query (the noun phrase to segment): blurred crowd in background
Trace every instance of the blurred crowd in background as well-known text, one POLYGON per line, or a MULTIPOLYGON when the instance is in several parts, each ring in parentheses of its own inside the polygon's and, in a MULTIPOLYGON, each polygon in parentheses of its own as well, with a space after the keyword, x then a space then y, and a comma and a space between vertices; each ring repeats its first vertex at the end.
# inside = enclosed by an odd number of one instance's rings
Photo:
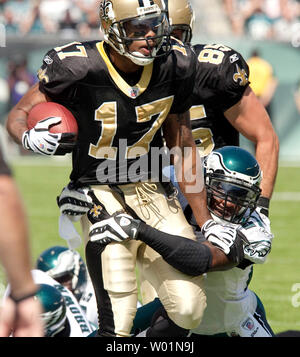
MULTIPOLYGON (((0 24, 4 24, 8 44, 10 38, 36 38, 36 36, 43 38, 48 35, 51 36, 59 36, 59 38, 75 39, 80 38, 99 38, 99 0, 0 0, 0 24)), ((17 54, 10 55, 4 78, 0 75, 0 114, 8 112, 37 80, 36 73, 30 73, 28 59, 24 55, 24 51, 21 51, 17 54)), ((5 119, 1 114, 1 122, 5 119)))
POLYGON ((0 22, 4 24, 6 28, 6 32, 7 36, 16 34, 21 35, 36 35, 55 34, 59 33, 64 34, 68 37, 72 37, 72 35, 79 35, 83 37, 89 37, 95 30, 99 36, 99 0, 7 0, 0 0, 0 22))
MULTIPOLYGON (((37 34, 42 35, 59 33, 68 37, 78 34, 82 37, 88 37, 94 34, 99 34, 99 19, 98 14, 99 0, 0 0, 0 22, 5 25, 7 35, 14 34, 23 35, 37 34)), ((204 6, 210 6, 213 12, 215 6, 221 8, 224 14, 224 21, 227 21, 230 26, 232 33, 237 36, 243 36, 247 35, 256 39, 268 39, 280 41, 290 41, 294 42, 295 47, 300 46, 300 0, 219 0, 212 2, 195 0, 191 0, 191 4, 195 10, 196 14, 201 14, 204 6)), ((210 26, 215 26, 214 22, 210 22, 210 26)))
POLYGON ((241 36, 246 35, 259 40, 291 41, 295 48, 296 47, 300 46, 300 0, 223 0, 224 10, 230 23, 232 31, 235 35, 241 36))

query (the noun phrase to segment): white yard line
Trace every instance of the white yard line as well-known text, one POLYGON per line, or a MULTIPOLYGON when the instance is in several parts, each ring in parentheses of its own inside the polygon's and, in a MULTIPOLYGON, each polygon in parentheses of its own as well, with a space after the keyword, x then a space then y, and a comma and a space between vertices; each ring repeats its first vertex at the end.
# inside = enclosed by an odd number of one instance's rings
POLYGON ((272 197, 272 201, 300 201, 300 192, 274 192, 272 197))

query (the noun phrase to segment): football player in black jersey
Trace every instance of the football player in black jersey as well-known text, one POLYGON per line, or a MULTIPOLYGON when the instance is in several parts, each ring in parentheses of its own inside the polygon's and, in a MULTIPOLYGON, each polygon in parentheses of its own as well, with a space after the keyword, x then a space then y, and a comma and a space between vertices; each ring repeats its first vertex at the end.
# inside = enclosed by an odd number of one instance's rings
MULTIPOLYGON (((200 149, 202 156, 208 155, 213 149, 217 149, 226 145, 239 145, 239 133, 254 143, 256 148, 256 158, 263 172, 263 177, 261 185, 262 192, 258 205, 258 210, 262 210, 264 214, 268 215, 269 205, 276 178, 278 166, 279 142, 267 112, 252 90, 248 80, 249 74, 249 69, 247 64, 240 53, 226 46, 218 44, 202 44, 192 45, 198 57, 196 83, 193 95, 193 105, 190 110, 191 124, 193 134, 196 144, 200 149)), ((173 36, 186 43, 191 42, 194 19, 194 13, 188 0, 167 0, 169 19, 173 36)))
MULTIPOLYGON (((180 186, 192 208, 199 225, 203 226, 212 219, 206 205, 206 194, 200 160, 190 129, 189 111, 197 61, 192 49, 179 43, 171 44, 169 36, 169 27, 164 0, 101 0, 100 5, 100 19, 105 41, 75 42, 52 49, 45 56, 38 74, 40 80, 39 84, 31 88, 9 114, 7 128, 13 138, 27 149, 45 155, 63 154, 72 150, 73 169, 70 176, 71 182, 67 189, 77 192, 81 187, 89 186, 101 204, 94 210, 95 217, 101 215, 101 205, 105 206, 109 214, 124 210, 136 216, 157 229, 195 239, 194 233, 184 216, 178 201, 172 196, 168 186, 161 183, 164 179, 160 163, 163 158, 156 153, 164 146, 162 126, 167 147, 172 150, 177 173, 182 175, 180 186), (64 134, 50 134, 49 127, 61 120, 56 117, 46 118, 29 131, 25 120, 33 105, 47 101, 58 102, 71 110, 77 120, 79 130, 76 144, 72 142, 72 136, 64 134)), ((129 336, 137 304, 136 262, 144 278, 151 282, 166 309, 169 318, 184 330, 197 326, 201 320, 206 303, 202 276, 191 278, 168 265, 160 255, 144 244, 135 241, 108 244, 105 248, 89 238, 90 221, 85 214, 81 220, 86 246, 86 261, 96 294, 99 316, 99 336, 129 336), (189 300, 189 306, 185 303, 187 295, 189 300)), ((221 237, 226 229, 219 225, 218 233, 221 237)))

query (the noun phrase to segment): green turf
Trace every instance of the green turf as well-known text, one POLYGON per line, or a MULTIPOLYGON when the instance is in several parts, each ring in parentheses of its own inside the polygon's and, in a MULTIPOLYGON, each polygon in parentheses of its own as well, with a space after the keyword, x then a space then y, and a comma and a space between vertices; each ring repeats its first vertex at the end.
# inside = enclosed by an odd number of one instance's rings
MULTIPOLYGON (((300 330, 300 307, 293 307, 292 299, 296 292, 292 292, 293 285, 298 283, 300 288, 300 265, 299 261, 300 241, 298 237, 299 217, 299 201, 287 201, 277 200, 281 197, 276 195, 280 192, 297 192, 299 196, 300 168, 292 168, 280 167, 275 188, 275 194, 271 204, 271 215, 272 229, 275 236, 272 251, 265 264, 255 266, 253 279, 250 286, 259 296, 264 304, 269 321, 275 333, 291 329, 300 330)), ((67 182, 70 170, 70 166, 41 165, 26 165, 14 164, 15 177, 21 191, 26 208, 30 227, 33 264, 41 251, 52 245, 65 245, 65 241, 58 236, 58 221, 59 211, 56 205, 56 197, 67 182)), ((83 246, 78 250, 84 258, 83 246)), ((1 283, 3 287, 4 280, 2 271, 1 283)))
MULTIPOLYGON (((32 264, 34 265, 37 258, 40 253, 47 248, 54 245, 66 245, 66 242, 58 235, 58 224, 59 210, 56 204, 56 197, 61 191, 64 186, 68 183, 70 167, 65 165, 61 165, 59 161, 57 165, 47 164, 53 162, 46 159, 38 162, 41 164, 22 164, 11 165, 13 169, 14 175, 22 195, 29 223, 31 248, 32 248, 32 264), (44 165, 39 162, 45 162, 44 165)), ((0 278, 2 282, 0 286, 0 293, 2 292, 4 279, 2 270, 0 278)), ((79 251, 83 256, 83 248, 81 247, 79 251)))
MULTIPOLYGON (((274 235, 272 250, 265 264, 255 266, 253 279, 250 286, 259 296, 263 302, 266 309, 268 320, 275 332, 280 332, 286 330, 300 330, 300 307, 293 306, 292 301, 293 296, 300 290, 292 291, 294 284, 300 283, 300 262, 299 255, 300 249, 299 230, 299 213, 300 201, 285 201, 276 199, 279 192, 293 192, 297 194, 289 196, 296 198, 299 194, 300 168, 292 168, 280 167, 275 188, 274 198, 271 202, 270 214, 272 231, 274 235)), ((300 301, 299 297, 296 301, 300 301)))
POLYGON ((56 203, 56 198, 59 194, 64 186, 68 183, 70 168, 65 166, 57 166, 49 165, 47 166, 13 166, 16 180, 22 193, 24 202, 27 209, 27 213, 30 224, 31 241, 33 253, 33 258, 36 258, 40 251, 46 248, 50 245, 65 244, 65 241, 60 238, 58 234, 58 225, 59 209, 56 203))

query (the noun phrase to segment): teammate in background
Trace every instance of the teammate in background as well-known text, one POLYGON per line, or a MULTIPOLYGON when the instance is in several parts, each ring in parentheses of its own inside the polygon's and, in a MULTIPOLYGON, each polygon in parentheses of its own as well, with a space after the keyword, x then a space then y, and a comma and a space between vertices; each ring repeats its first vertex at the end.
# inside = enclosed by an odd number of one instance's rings
POLYGON ((43 337, 43 332, 42 324, 39 317, 41 311, 41 307, 39 303, 29 298, 35 295, 37 288, 30 274, 31 263, 27 224, 23 205, 15 182, 11 175, 11 171, 4 160, 0 150, 0 225, 1 229, 0 236, 0 261, 4 268, 8 282, 11 284, 11 291, 10 298, 6 300, 0 311, 0 337, 8 336, 13 331, 15 337, 43 337))
MULTIPOLYGON (((78 122, 79 129, 78 138, 73 150, 73 168, 70 178, 74 189, 89 185, 99 200, 112 214, 121 209, 134 214, 160 230, 180 234, 195 241, 194 232, 186 220, 177 200, 172 197, 173 189, 163 184, 161 169, 151 165, 161 160, 151 160, 157 149, 162 149, 164 145, 161 129, 163 125, 166 144, 169 149, 178 148, 174 155, 177 171, 182 173, 181 190, 187 198, 199 225, 208 227, 211 217, 206 207, 206 194, 202 179, 202 169, 190 128, 189 111, 195 74, 196 60, 193 50, 178 43, 170 43, 169 29, 164 0, 101 0, 100 5, 100 19, 105 41, 77 42, 50 50, 45 57, 39 72, 40 84, 31 88, 9 114, 7 128, 12 137, 27 149, 46 155, 62 154, 68 151, 69 145, 60 134, 54 136, 49 133, 49 126, 58 122, 57 118, 44 118, 44 130, 28 129, 26 121, 28 113, 34 105, 51 100, 62 104, 72 111, 78 122)), ((98 243, 90 241, 88 234, 91 224, 86 215, 81 219, 86 246, 86 261, 96 294, 99 317, 99 336, 129 336, 136 311, 137 302, 136 263, 146 279, 153 285, 167 311, 168 318, 177 324, 180 333, 198 325, 201 320, 206 304, 205 294, 202 288, 203 276, 191 278, 171 267, 154 251, 140 242, 132 241, 100 247, 98 243), (191 303, 186 307, 186 297, 181 294, 183 290, 191 303)), ((220 236, 235 234, 218 224, 212 231, 220 236)), ((205 236, 210 237, 211 231, 207 228, 205 236)))
MULTIPOLYGON (((278 166, 279 142, 269 117, 263 105, 253 92, 249 80, 249 71, 248 66, 242 55, 233 49, 219 44, 208 44, 202 45, 198 44, 193 46, 198 58, 198 65, 196 83, 193 98, 193 106, 190 111, 192 131, 196 143, 200 148, 203 156, 207 155, 214 149, 227 145, 239 146, 239 133, 254 143, 256 150, 255 155, 263 173, 261 186, 262 191, 258 206, 263 208, 267 215, 269 208, 269 202, 271 198, 276 178, 278 166)), ((191 42, 194 19, 194 15, 190 3, 186 0, 168 0, 168 7, 169 19, 173 36, 186 43, 191 42)))
MULTIPOLYGON (((204 335, 252 337, 270 337, 275 336, 267 321, 264 307, 257 295, 248 288, 253 272, 253 264, 263 264, 270 252, 273 236, 269 228, 269 221, 266 216, 257 212, 256 207, 260 192, 261 170, 255 158, 244 149, 232 146, 227 146, 211 152, 204 160, 205 180, 207 191, 207 205, 212 214, 214 221, 230 225, 233 229, 241 226, 240 230, 249 242, 244 248, 244 259, 235 267, 229 270, 208 272, 205 279, 205 289, 207 296, 207 304, 202 321, 198 326, 189 333, 193 336, 204 335)), ((132 238, 141 240, 155 249, 163 256, 168 252, 168 262, 179 270, 195 276, 201 268, 201 263, 198 258, 197 253, 204 236, 198 235, 199 241, 191 245, 189 241, 179 236, 172 236, 158 231, 124 214, 120 214, 95 224, 91 232, 95 238, 102 242, 114 240, 118 241, 132 238)), ((135 332, 153 324, 164 324, 165 313, 157 298, 150 303, 143 306, 137 313, 133 330, 135 332), (149 318, 153 313, 154 318, 151 324, 149 318)), ((191 215, 189 221, 197 233, 200 229, 191 215)), ((143 331, 138 337, 147 337, 147 331, 143 331)))
MULTIPOLYGON (((93 329, 87 320, 75 296, 67 288, 60 284, 43 271, 35 269, 31 271, 31 273, 35 283, 39 285, 40 287, 35 296, 41 303, 43 308, 41 315, 44 325, 44 329, 45 337, 87 337, 92 333, 93 329)), ((4 301, 10 292, 10 286, 8 286, 4 294, 4 301)))
POLYGON ((300 80, 299 80, 296 87, 294 94, 295 103, 298 111, 300 115, 300 80))
POLYGON ((250 71, 250 78, 251 86, 254 92, 265 108, 271 119, 272 119, 272 101, 278 85, 278 80, 274 75, 274 71, 272 65, 264 59, 261 56, 258 50, 253 50, 250 57, 247 61, 250 71))
POLYGON ((85 264, 79 253, 62 246, 53 246, 42 252, 37 259, 36 265, 36 269, 43 271, 59 283, 71 291, 76 298, 90 324, 96 329, 98 325, 97 305, 93 287, 88 275, 85 264))

